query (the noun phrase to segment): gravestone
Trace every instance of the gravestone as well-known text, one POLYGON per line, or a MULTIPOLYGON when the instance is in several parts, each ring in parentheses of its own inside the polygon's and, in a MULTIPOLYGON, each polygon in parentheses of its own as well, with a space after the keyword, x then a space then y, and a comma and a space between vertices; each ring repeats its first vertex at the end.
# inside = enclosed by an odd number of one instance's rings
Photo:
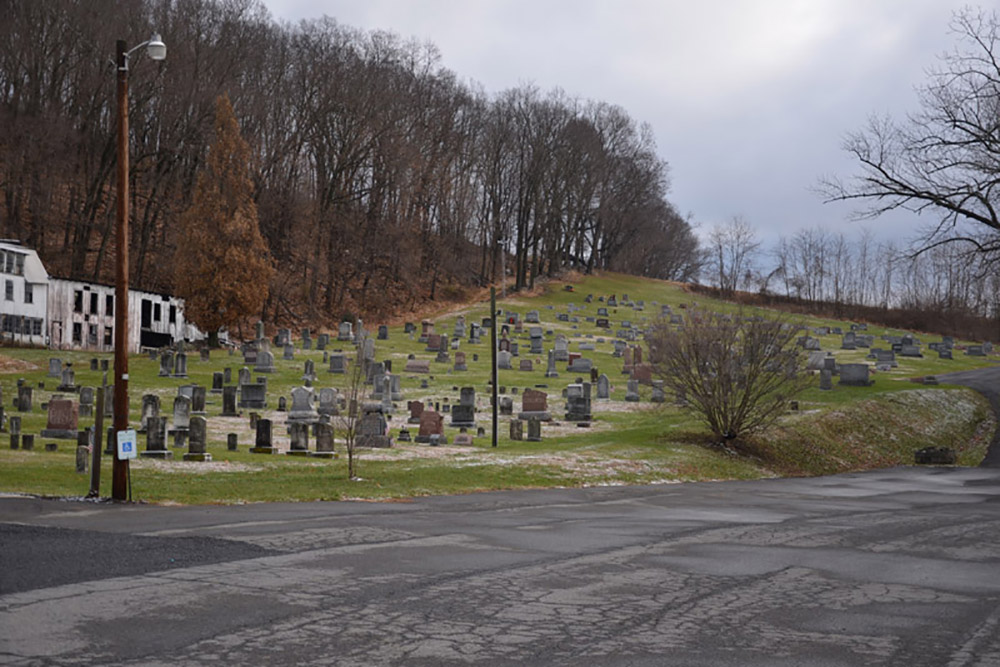
POLYGON ((83 417, 92 418, 94 414, 95 390, 93 387, 85 386, 80 388, 79 397, 79 416, 83 417))
POLYGON ((212 377, 212 382, 211 393, 216 394, 222 393, 224 384, 224 372, 213 372, 212 377))
POLYGON ((48 371, 47 376, 54 378, 61 378, 62 366, 62 360, 59 358, 50 358, 48 361, 48 371))
POLYGON ((305 456, 309 455, 309 424, 302 422, 289 422, 288 427, 290 447, 286 455, 305 456))
POLYGON ((509 433, 511 441, 523 441, 523 421, 519 419, 514 419, 510 421, 509 433))
POLYGON ((329 355, 329 365, 328 372, 335 374, 345 374, 347 369, 347 360, 345 355, 341 353, 333 353, 329 355))
POLYGON ((983 345, 968 345, 965 352, 966 356, 972 356, 979 357, 986 356, 986 352, 983 345))
POLYGON ((459 404, 454 406, 451 412, 451 426, 456 427, 469 427, 475 425, 475 391, 473 387, 462 387, 460 391, 460 400, 459 404))
POLYGON ((606 400, 610 398, 610 384, 608 376, 606 374, 602 374, 598 377, 597 384, 597 398, 600 400, 606 400))
POLYGON ((420 418, 418 435, 414 438, 416 442, 426 444, 431 442, 431 438, 435 436, 440 444, 447 444, 447 441, 443 434, 443 415, 437 412, 425 409, 421 414, 420 418))
POLYGON ((567 372, 589 374, 593 366, 592 360, 588 358, 581 357, 577 358, 572 358, 567 368, 567 372))
POLYGON ((206 419, 201 416, 195 416, 190 418, 188 446, 188 451, 183 456, 183 460, 187 461, 208 462, 212 461, 212 456, 207 451, 207 426, 206 419))
POLYGON ((352 341, 354 337, 352 329, 352 323, 348 321, 343 321, 338 326, 338 330, 337 341, 352 341))
POLYGON ((953 352, 951 348, 942 347, 938 349, 938 353, 939 359, 946 359, 950 360, 953 359, 953 352))
POLYGON ((257 453, 272 454, 275 450, 273 443, 272 421, 268 419, 257 419, 255 427, 255 446, 248 450, 252 453, 257 453))
POLYGON ((652 381, 652 394, 650 399, 652 403, 665 403, 665 393, 663 387, 665 383, 661 380, 652 381))
POLYGON ((250 383, 240 385, 240 396, 239 407, 251 409, 264 409, 266 406, 266 393, 267 389, 266 385, 258 383, 250 383))
POLYGON ((627 383, 626 395, 625 400, 628 402, 640 402, 640 397, 638 391, 639 385, 638 381, 634 379, 630 379, 627 383))
POLYGON ((462 372, 467 371, 466 354, 460 350, 455 353, 455 360, 453 370, 457 372, 462 372))
POLYGON ((200 362, 209 362, 211 358, 210 353, 210 349, 207 347, 201 347, 200 350, 200 362))
POLYGON ((237 409, 237 387, 233 385, 228 385, 223 388, 222 406, 222 416, 226 417, 239 416, 237 409))
POLYGON ((558 377, 558 373, 556 369, 556 354, 554 350, 549 350, 547 357, 547 366, 545 374, 545 377, 550 378, 558 377))
POLYGON ((429 338, 434 332, 434 325, 430 320, 424 319, 421 323, 421 333, 416 342, 425 344, 428 342, 429 338))
POLYGON ((173 352, 170 350, 164 350, 160 357, 160 362, 159 377, 168 377, 172 375, 174 366, 173 359, 173 352))
POLYGON ((198 385, 194 385, 191 389, 191 410, 193 415, 204 415, 206 406, 206 390, 204 386, 198 385))
POLYGON ((541 433, 541 420, 533 418, 527 420, 527 436, 526 440, 530 442, 539 442, 542 440, 541 433))
POLYGON ((918 345, 903 343, 901 346, 899 353, 901 357, 915 357, 922 358, 923 356, 918 345))
POLYGON ((283 346, 283 360, 288 361, 294 360, 294 356, 295 349, 292 344, 287 344, 283 346))
POLYGON ((501 350, 497 352, 497 365, 498 369, 507 370, 511 370, 511 360, 512 356, 510 352, 501 350))
POLYGON ((315 362, 311 359, 307 359, 304 363, 304 370, 302 378, 303 382, 313 382, 316 380, 315 367, 315 362))
POLYGON ((146 431, 148 428, 148 422, 150 418, 159 417, 160 413, 160 396, 153 394, 145 394, 142 396, 141 409, 141 414, 140 431, 146 431))
POLYGON ((392 440, 388 433, 388 424, 378 404, 373 405, 366 405, 363 410, 362 416, 358 424, 358 433, 356 437, 356 447, 384 448, 392 447, 392 440))
POLYGON ((278 401, 277 411, 282 412, 287 412, 287 399, 283 396, 279 396, 278 401))
POLYGON ((499 398, 499 414, 502 416, 511 416, 513 413, 513 399, 509 396, 503 396, 499 398))
POLYGON ((526 389, 522 395, 522 410, 519 414, 519 418, 524 420, 535 419, 545 421, 551 420, 551 416, 548 411, 547 404, 547 395, 545 392, 533 389, 526 389))
POLYGON ((321 388, 318 395, 319 401, 317 412, 319 415, 327 417, 337 416, 339 414, 338 397, 338 393, 336 389, 332 388, 321 388))
POLYGON ((464 316, 460 315, 456 320, 453 331, 453 338, 459 340, 465 336, 466 326, 466 321, 464 316))
POLYGON ((869 377, 869 365, 862 363, 845 363, 839 365, 839 385, 852 386, 869 386, 874 383, 869 377))
POLYGON ((174 398, 173 411, 172 433, 179 431, 185 431, 189 429, 191 414, 191 406, 192 402, 190 398, 183 395, 179 395, 174 398))
POLYGON ((820 383, 819 388, 822 390, 830 390, 833 388, 832 381, 832 371, 825 369, 820 371, 820 383))
POLYGON ((330 339, 330 335, 326 333, 322 333, 317 338, 317 351, 325 351, 329 343, 330 339))
POLYGON ((15 406, 18 412, 31 412, 32 408, 32 401, 33 391, 31 387, 27 385, 21 385, 17 387, 17 397, 15 401, 15 406))
POLYGON ((187 366, 187 356, 185 352, 179 351, 176 355, 174 365, 174 371, 171 377, 184 378, 188 377, 187 366))
POLYGON ((424 403, 420 401, 408 401, 407 406, 409 413, 408 423, 413 424, 419 424, 421 416, 424 410, 424 403))
POLYGON ((173 452, 168 449, 167 444, 167 417, 151 416, 146 420, 146 447, 144 451, 140 453, 140 457, 151 458, 169 459, 173 458, 173 452))
POLYGON ((234 433, 227 433, 227 451, 238 451, 238 434, 234 433))
POLYGON ((263 350, 258 353, 254 371, 258 373, 271 373, 275 372, 274 359, 273 354, 268 350, 263 350))
POLYGON ((78 408, 76 403, 71 399, 54 396, 48 403, 47 410, 47 427, 41 431, 42 438, 76 439, 78 424, 78 408))
POLYGON ((385 325, 379 325, 377 331, 377 340, 388 340, 388 327, 385 325))
POLYGON ((314 392, 312 388, 304 387, 296 387, 291 390, 292 403, 287 420, 289 423, 300 422, 308 424, 318 421, 319 414, 313 407, 314 392))
POLYGON ((533 362, 529 359, 521 359, 519 362, 519 371, 528 372, 533 372, 533 362))
POLYGON ((539 316, 539 312, 536 310, 527 311, 525 318, 525 322, 532 324, 538 324, 540 321, 539 316))
POLYGON ((591 420, 591 384, 588 382, 578 384, 572 384, 568 385, 567 390, 566 421, 586 422, 591 420))
POLYGON ((408 359, 403 371, 411 373, 430 373, 430 363, 428 360, 408 359))
POLYGON ((68 364, 62 371, 61 382, 57 389, 59 391, 72 392, 76 392, 75 377, 75 373, 72 367, 68 364))

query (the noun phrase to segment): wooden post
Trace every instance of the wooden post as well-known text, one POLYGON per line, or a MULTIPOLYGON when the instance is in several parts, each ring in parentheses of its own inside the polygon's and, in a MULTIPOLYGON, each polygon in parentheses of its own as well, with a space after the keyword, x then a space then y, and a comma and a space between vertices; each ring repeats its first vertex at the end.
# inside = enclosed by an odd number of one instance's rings
MULTIPOLYGON (((129 260, 128 247, 129 240, 128 231, 129 164, 128 145, 128 63, 127 46, 125 40, 118 40, 116 46, 118 120, 117 129, 117 173, 116 270, 114 350, 114 429, 116 433, 128 429, 128 273, 129 260)), ((126 500, 128 496, 128 460, 119 460, 116 453, 113 458, 112 481, 112 499, 117 500, 126 500)))
POLYGON ((497 357, 497 348, 496 291, 495 287, 491 287, 490 307, 491 327, 491 368, 492 390, 492 447, 498 447, 498 380, 497 357))

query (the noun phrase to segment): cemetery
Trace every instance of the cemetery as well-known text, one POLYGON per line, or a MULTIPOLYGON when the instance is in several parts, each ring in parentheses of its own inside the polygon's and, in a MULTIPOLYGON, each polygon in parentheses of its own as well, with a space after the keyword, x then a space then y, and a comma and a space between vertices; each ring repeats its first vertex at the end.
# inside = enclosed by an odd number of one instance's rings
MULTIPOLYGON (((369 497, 374 498, 540 486, 599 485, 823 473, 868 465, 913 464, 913 450, 963 440, 959 462, 976 464, 992 431, 992 416, 979 396, 967 390, 935 384, 937 375, 996 363, 998 355, 982 341, 958 341, 916 332, 887 331, 869 323, 856 333, 852 323, 804 318, 799 336, 801 364, 813 378, 760 448, 774 457, 765 464, 724 455, 712 447, 696 414, 653 370, 643 337, 658 317, 679 327, 696 305, 738 315, 734 306, 692 295, 669 283, 605 274, 575 280, 571 292, 555 281, 540 294, 498 300, 498 442, 493 448, 488 302, 386 322, 347 321, 332 329, 272 328, 259 323, 248 340, 228 348, 206 350, 192 344, 148 349, 130 359, 130 420, 139 433, 140 456, 130 464, 135 498, 153 502, 241 502, 369 497), (838 419, 854 419, 876 453, 845 455, 862 441, 827 438, 824 429, 838 419), (359 479, 347 480, 345 461, 351 428, 359 479), (828 452, 807 451, 824 437, 828 452)), ((84 495, 87 476, 77 472, 79 452, 94 440, 99 416, 105 430, 111 426, 111 396, 101 406, 97 392, 109 374, 110 355, 86 351, 2 348, 0 352, 0 490, 55 495, 84 495)), ((102 495, 111 478, 102 474, 102 495)), ((101 463, 110 471, 110 454, 101 463)))

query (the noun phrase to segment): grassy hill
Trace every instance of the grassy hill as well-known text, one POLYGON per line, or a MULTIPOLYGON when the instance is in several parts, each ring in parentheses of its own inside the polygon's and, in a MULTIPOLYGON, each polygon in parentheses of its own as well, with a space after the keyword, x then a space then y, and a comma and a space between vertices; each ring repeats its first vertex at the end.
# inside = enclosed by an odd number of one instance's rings
MULTIPOLYGON (((737 306, 688 293, 680 285, 614 274, 604 274, 551 283, 532 295, 511 295, 499 307, 521 313, 538 309, 544 330, 567 335, 573 352, 581 342, 594 343, 596 350, 584 353, 612 380, 611 400, 593 402, 594 422, 586 429, 563 421, 562 389, 577 377, 559 363, 560 378, 545 378, 545 355, 520 355, 534 360, 534 371, 501 370, 499 384, 508 392, 539 386, 549 393, 549 409, 559 424, 545 424, 540 444, 509 440, 507 418, 501 418, 499 447, 493 449, 488 435, 467 448, 400 443, 390 450, 362 450, 357 481, 346 479, 346 461, 249 454, 252 437, 247 417, 221 417, 220 395, 208 394, 209 449, 215 460, 209 464, 141 459, 131 463, 133 496, 144 501, 191 503, 398 497, 515 488, 650 483, 828 473, 911 463, 914 450, 931 444, 956 447, 965 466, 981 461, 995 424, 985 399, 965 388, 916 384, 910 379, 996 363, 998 357, 967 357, 957 350, 954 360, 899 358, 899 368, 874 374, 874 385, 820 391, 817 384, 799 397, 799 410, 787 414, 777 427, 751 441, 753 455, 738 455, 712 446, 696 415, 671 404, 653 405, 644 386, 641 404, 624 402, 626 380, 611 343, 620 322, 656 318, 663 303, 677 311, 696 302, 701 308, 735 311, 737 306), (646 303, 643 311, 610 308, 611 331, 597 329, 584 318, 596 315, 597 297, 611 294, 646 303), (556 321, 571 302, 582 309, 579 323, 556 321), (228 452, 225 444, 227 433, 237 433, 240 451, 228 452), (594 294, 594 303, 584 304, 586 294, 594 294)), ((460 386, 474 386, 477 393, 477 423, 489 429, 488 336, 478 345, 461 342, 470 370, 456 373, 403 331, 402 321, 389 326, 389 341, 377 341, 377 360, 391 359, 405 395, 389 424, 394 436, 406 423, 406 400, 456 404, 460 386), (431 377, 402 372, 409 354, 431 361, 431 377)), ((10 451, 5 435, 0 441, 0 491, 82 496, 88 487, 88 476, 75 473, 72 443, 64 441, 57 452, 45 452, 39 437, 34 452, 10 451)), ((100 385, 101 373, 89 370, 93 354, 7 348, 0 350, 0 384, 8 416, 18 377, 35 387, 34 411, 23 416, 23 432, 39 433, 47 420, 39 405, 50 397, 57 382, 46 376, 48 358, 58 356, 75 364, 77 385, 100 385)), ((216 350, 208 363, 189 353, 189 379, 158 378, 159 363, 141 355, 130 359, 130 416, 136 424, 142 395, 151 392, 161 395, 162 413, 169 415, 178 385, 192 383, 211 386, 212 373, 229 365, 233 374, 244 365, 241 357, 216 350)), ((275 440, 287 447, 283 413, 276 412, 277 398, 301 383, 304 359, 313 359, 318 374, 315 387, 343 386, 345 376, 326 374, 320 351, 298 349, 293 362, 275 355, 277 371, 268 378, 269 409, 262 412, 275 421, 275 440)), ((488 315, 488 304, 483 301, 432 315, 437 332, 451 334, 456 318, 463 313, 470 323, 488 315)), ((820 339, 840 362, 863 362, 868 350, 840 351, 840 336, 831 334, 820 339)), ((849 327, 849 323, 804 316, 796 320, 807 326, 849 327)), ((110 457, 104 457, 102 495, 110 494, 110 457)), ((351 344, 332 341, 329 349, 353 353, 351 344)), ((905 333, 869 326, 867 333, 876 335, 905 333)), ((521 339, 513 337, 526 350, 528 324, 521 339)), ((552 348, 552 336, 546 336, 545 349, 552 348)), ((93 421, 81 418, 81 429, 93 421)), ((449 441, 458 430, 448 428, 449 441)))

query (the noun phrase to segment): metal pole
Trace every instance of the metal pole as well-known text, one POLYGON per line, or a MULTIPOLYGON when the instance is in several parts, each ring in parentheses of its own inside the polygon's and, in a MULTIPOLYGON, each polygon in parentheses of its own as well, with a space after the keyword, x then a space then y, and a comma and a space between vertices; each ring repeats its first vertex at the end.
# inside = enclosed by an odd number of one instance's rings
MULTIPOLYGON (((114 364, 114 429, 116 433, 128 429, 128 208, 128 73, 127 46, 125 40, 118 40, 116 44, 118 121, 117 128, 117 194, 118 200, 116 226, 116 258, 115 322, 114 339, 115 343, 114 364)), ((119 460, 116 454, 113 458, 112 481, 112 499, 126 501, 128 492, 128 460, 119 460)))
POLYGON ((492 390, 492 447, 498 447, 498 380, 497 357, 497 348, 496 291, 495 287, 491 287, 490 310, 492 323, 491 328, 491 368, 492 390))
POLYGON ((100 497, 100 491, 101 461, 103 447, 104 411, 106 388, 102 386, 97 389, 96 398, 97 403, 96 408, 94 431, 92 439, 92 456, 90 489, 87 497, 100 497))

